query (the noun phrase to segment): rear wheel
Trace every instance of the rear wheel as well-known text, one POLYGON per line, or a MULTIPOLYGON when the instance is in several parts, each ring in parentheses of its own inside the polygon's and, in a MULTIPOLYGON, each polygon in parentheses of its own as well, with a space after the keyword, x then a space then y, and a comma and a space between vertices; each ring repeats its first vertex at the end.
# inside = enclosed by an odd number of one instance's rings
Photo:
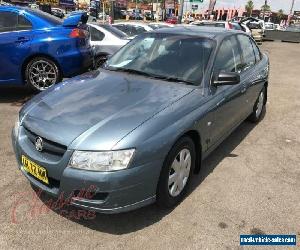
POLYGON ((195 166, 195 159, 196 157, 194 144, 191 138, 187 137, 182 137, 172 148, 167 157, 163 166, 160 177, 157 189, 157 202, 159 206, 164 207, 172 207, 179 203, 183 198, 186 193, 188 185, 190 181, 193 170, 195 166))
POLYGON ((253 108, 253 112, 252 113, 248 118, 249 121, 256 123, 261 120, 265 106, 266 90, 264 86, 263 88, 259 95, 253 108))
POLYGON ((28 84, 31 88, 37 91, 42 91, 52 86, 61 80, 61 73, 56 63, 49 59, 44 57, 37 57, 33 59, 26 65, 25 72, 25 77, 28 84))

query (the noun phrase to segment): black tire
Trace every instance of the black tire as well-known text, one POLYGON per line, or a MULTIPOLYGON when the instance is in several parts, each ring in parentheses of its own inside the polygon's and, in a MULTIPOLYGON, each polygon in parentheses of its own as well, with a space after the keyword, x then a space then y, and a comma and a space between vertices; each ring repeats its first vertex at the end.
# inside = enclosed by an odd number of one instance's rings
POLYGON ((97 69, 103 65, 107 60, 107 55, 99 55, 101 56, 97 56, 95 59, 95 68, 97 69))
MULTIPOLYGON (((168 154, 166 158, 160 174, 160 176, 157 188, 157 203, 160 207, 167 208, 173 207, 179 203, 183 199, 186 194, 195 166, 196 154, 195 149, 195 145, 190 137, 184 136, 176 142, 168 154), (172 196, 170 193, 170 186, 172 190, 172 185, 173 184, 169 185, 169 178, 173 170, 172 168, 172 164, 180 152, 186 148, 190 153, 191 159, 191 163, 188 177, 185 185, 180 193, 176 196, 172 196)), ((174 183, 173 185, 175 185, 175 181, 174 183)))
POLYGON ((62 75, 60 70, 56 63, 50 59, 49 59, 45 57, 36 57, 34 58, 28 62, 25 68, 25 79, 28 86, 35 91, 39 92, 45 90, 50 87, 59 82, 62 80, 62 75), (38 64, 39 65, 41 65, 40 70, 40 72, 36 71, 37 67, 39 68, 38 64), (36 78, 33 74, 36 75, 36 74, 41 75, 36 78), (45 69, 42 69, 42 68, 44 64, 45 69))
POLYGON ((254 105, 252 114, 248 117, 248 121, 253 122, 251 123, 256 123, 260 121, 262 117, 265 110, 266 96, 266 90, 265 85, 259 94, 259 95, 254 105), (261 101, 262 101, 262 108, 261 108, 259 113, 257 112, 259 108, 260 102, 261 101), (261 95, 263 95, 263 99, 261 100, 261 95))

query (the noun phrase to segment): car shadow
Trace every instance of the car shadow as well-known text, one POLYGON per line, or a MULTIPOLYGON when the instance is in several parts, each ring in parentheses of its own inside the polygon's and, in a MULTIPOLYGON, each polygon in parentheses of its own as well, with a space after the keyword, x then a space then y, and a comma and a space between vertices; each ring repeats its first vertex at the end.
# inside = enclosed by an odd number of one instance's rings
MULTIPOLYGON (((59 215, 65 217, 90 229, 111 234, 118 235, 126 234, 140 230, 153 224, 159 221, 164 217, 171 213, 173 209, 163 209, 154 204, 134 211, 118 214, 113 214, 109 215, 96 213, 95 218, 91 219, 75 218, 69 215, 80 211, 80 209, 72 206, 68 206, 66 215, 62 215, 61 210, 52 210, 59 215)), ((223 141, 217 149, 203 161, 201 169, 199 174, 193 176, 188 194, 192 193, 205 179, 208 175, 214 171, 214 170, 223 159, 227 157, 238 157, 238 155, 232 153, 233 151, 244 139, 252 130, 255 126, 255 124, 247 122, 243 122, 228 138, 223 141)), ((49 196, 45 194, 39 198, 46 204, 49 196)))
POLYGON ((29 88, 25 86, 8 86, 6 87, 0 87, 0 103, 11 103, 11 106, 21 106, 27 101, 33 97, 35 93, 29 88))

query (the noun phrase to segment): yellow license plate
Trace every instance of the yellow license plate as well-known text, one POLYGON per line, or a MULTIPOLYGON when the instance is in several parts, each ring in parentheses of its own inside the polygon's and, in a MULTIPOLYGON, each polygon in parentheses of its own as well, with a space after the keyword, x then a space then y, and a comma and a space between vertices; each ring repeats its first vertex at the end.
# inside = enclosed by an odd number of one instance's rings
POLYGON ((22 159, 23 169, 38 179, 47 184, 49 184, 48 177, 47 178, 47 173, 46 169, 40 166, 27 158, 26 156, 22 155, 22 159))

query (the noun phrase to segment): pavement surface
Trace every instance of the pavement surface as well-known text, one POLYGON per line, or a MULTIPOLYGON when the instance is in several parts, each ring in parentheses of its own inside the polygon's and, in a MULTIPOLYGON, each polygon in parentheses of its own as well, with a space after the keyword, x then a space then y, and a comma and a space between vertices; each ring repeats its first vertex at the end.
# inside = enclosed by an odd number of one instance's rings
MULTIPOLYGON (((263 43, 262 49, 270 54, 271 70, 267 111, 262 121, 257 126, 245 122, 227 139, 219 147, 203 164, 200 175, 194 176, 190 193, 182 203, 172 210, 161 210, 153 205, 131 212, 117 215, 85 214, 75 208, 70 207, 62 212, 49 209, 50 197, 38 195, 18 169, 11 144, 10 133, 20 107, 33 94, 23 88, 0 88, 0 157, 1 163, 0 174, 1 178, 0 207, 0 249, 44 249, 48 248, 61 249, 219 249, 243 249, 239 245, 239 234, 297 234, 299 249, 300 235, 300 91, 299 69, 300 44, 270 43, 263 43)), ((248 249, 275 249, 272 247, 251 247, 248 249)))

